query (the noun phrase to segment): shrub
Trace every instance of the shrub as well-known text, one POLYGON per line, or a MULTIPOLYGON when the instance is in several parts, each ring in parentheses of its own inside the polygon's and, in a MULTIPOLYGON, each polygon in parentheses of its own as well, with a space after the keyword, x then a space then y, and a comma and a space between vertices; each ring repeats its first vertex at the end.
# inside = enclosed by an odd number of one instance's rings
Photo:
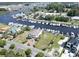
POLYGON ((39 20, 46 20, 50 21, 54 19, 54 16, 48 15, 47 15, 43 17, 43 15, 40 15, 39 18, 39 20))
POLYGON ((65 17, 60 16, 62 17, 59 16, 55 18, 56 21, 67 22, 69 21, 69 18, 65 17))
POLYGON ((25 57, 26 55, 24 50, 20 50, 16 53, 16 57, 25 57))
POLYGON ((6 46, 6 41, 4 40, 0 40, 0 47, 4 47, 5 44, 6 46))
POLYGON ((5 56, 6 57, 15 57, 15 55, 14 51, 11 50, 7 52, 5 56))
POLYGON ((54 19, 54 16, 47 15, 46 17, 45 15, 45 20, 46 20, 50 21, 54 19))
POLYGON ((79 11, 77 9, 73 9, 67 12, 67 16, 71 16, 69 17, 75 16, 79 16, 79 11))
POLYGON ((0 8, 0 11, 8 11, 4 8, 0 8))
POLYGON ((31 49, 27 49, 25 52, 26 56, 29 57, 31 53, 31 49))
POLYGON ((10 44, 12 45, 8 48, 13 49, 15 48, 15 44, 10 44))
POLYGON ((38 52, 36 56, 37 57, 43 57, 44 55, 44 53, 40 52, 38 52))
POLYGON ((0 55, 5 55, 7 51, 6 49, 2 49, 0 52, 0 55))
POLYGON ((32 30, 31 29, 31 28, 27 26, 26 29, 28 31, 32 30))
POLYGON ((58 57, 59 55, 59 53, 56 49, 53 54, 53 56, 58 57))
POLYGON ((47 10, 51 10, 52 12, 56 11, 59 12, 63 12, 64 10, 64 5, 60 3, 55 2, 53 3, 48 4, 46 8, 47 10))

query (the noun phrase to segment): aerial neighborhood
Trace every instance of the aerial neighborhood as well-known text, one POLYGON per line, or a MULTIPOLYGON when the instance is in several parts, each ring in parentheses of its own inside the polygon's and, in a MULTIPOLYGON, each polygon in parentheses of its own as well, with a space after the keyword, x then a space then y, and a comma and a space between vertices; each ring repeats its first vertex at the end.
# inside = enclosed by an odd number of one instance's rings
POLYGON ((0 57, 79 57, 79 6, 78 2, 14 2, 16 3, 8 2, 0 2, 1 3, 0 6, 0 57))

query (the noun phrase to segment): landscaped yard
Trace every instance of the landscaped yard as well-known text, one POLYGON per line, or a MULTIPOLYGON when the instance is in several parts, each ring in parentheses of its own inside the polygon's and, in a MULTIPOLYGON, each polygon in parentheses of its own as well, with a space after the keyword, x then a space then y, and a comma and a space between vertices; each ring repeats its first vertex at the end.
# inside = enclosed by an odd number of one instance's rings
POLYGON ((15 41, 22 43, 23 43, 27 41, 26 37, 28 36, 29 31, 24 31, 24 33, 18 35, 15 39, 15 41))
POLYGON ((64 39, 64 36, 60 35, 53 35, 52 33, 44 32, 44 33, 40 35, 39 39, 35 45, 36 48, 42 49, 49 48, 50 42, 53 41, 52 45, 51 43, 51 48, 59 48, 59 46, 58 41, 64 39))

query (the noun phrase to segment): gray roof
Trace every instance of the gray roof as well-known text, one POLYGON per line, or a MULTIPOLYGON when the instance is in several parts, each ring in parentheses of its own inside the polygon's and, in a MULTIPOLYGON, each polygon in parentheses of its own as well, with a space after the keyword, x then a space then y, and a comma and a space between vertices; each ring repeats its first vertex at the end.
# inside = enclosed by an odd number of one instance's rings
POLYGON ((69 41, 69 43, 73 44, 74 45, 78 46, 79 42, 79 37, 75 38, 71 38, 69 41))

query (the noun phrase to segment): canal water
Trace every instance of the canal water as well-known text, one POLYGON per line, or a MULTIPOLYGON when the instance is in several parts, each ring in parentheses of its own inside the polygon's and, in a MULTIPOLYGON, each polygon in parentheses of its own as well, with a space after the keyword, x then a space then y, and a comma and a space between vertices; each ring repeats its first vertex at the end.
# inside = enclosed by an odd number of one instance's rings
POLYGON ((61 31, 59 32, 65 34, 69 33, 70 36, 72 31, 75 35, 76 36, 78 36, 79 32, 79 28, 68 27, 64 26, 60 26, 52 25, 48 24, 48 25, 36 22, 37 23, 33 23, 29 22, 29 19, 22 19, 26 21, 19 20, 17 21, 16 19, 12 18, 12 16, 11 15, 16 13, 7 13, 6 15, 0 16, 0 23, 2 23, 9 24, 7 23, 12 22, 26 25, 30 26, 33 25, 36 27, 34 28, 42 28, 54 30, 61 31))

